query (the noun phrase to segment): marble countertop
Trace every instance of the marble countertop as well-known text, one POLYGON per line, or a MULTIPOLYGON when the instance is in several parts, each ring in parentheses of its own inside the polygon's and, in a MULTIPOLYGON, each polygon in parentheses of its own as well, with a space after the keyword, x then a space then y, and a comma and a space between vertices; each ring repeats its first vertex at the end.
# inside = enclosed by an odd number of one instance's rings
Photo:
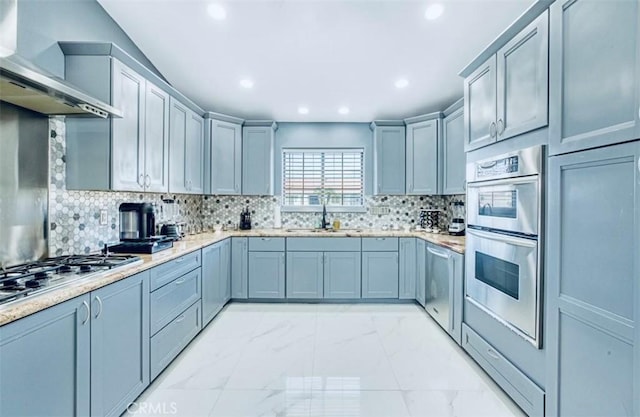
POLYGON ((191 235, 180 241, 174 243, 173 248, 149 255, 139 255, 142 260, 141 264, 130 266, 120 270, 75 281, 66 286, 0 306, 0 326, 1 326, 76 297, 82 295, 161 264, 230 237, 417 237, 460 253, 464 254, 465 244, 465 237, 430 233, 423 231, 415 231, 362 229, 333 231, 318 231, 311 229, 253 229, 244 231, 224 231, 191 235))

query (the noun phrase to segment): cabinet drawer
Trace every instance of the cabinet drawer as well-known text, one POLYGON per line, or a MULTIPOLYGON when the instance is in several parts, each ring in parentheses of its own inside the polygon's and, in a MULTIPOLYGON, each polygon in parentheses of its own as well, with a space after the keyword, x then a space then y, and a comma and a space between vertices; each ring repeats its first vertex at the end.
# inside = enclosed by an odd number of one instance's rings
POLYGON ((474 359, 492 378, 529 416, 544 416, 544 409, 545 393, 533 382, 479 335, 466 325, 462 324, 462 346, 474 359))
POLYGON ((150 298, 150 312, 151 322, 150 331, 152 335, 159 331, 163 327, 174 319, 189 306, 201 298, 201 269, 198 268, 180 277, 151 293, 150 298))
POLYGON ((333 252, 346 252, 361 251, 361 238, 337 237, 324 237, 320 238, 310 237, 296 237, 294 238, 287 238, 287 250, 290 251, 333 252))
POLYGON ((372 237, 370 238, 362 238, 362 251, 398 251, 398 237, 372 237))
POLYGON ((249 251, 285 251, 285 238, 258 237, 250 237, 249 240, 249 251))
POLYGON ((201 251, 199 250, 194 252, 190 253, 151 269, 150 274, 150 292, 174 280, 201 265, 201 251))
POLYGON ((150 365, 151 380, 158 376, 162 371, 189 343, 201 329, 201 311, 200 302, 198 301, 176 318, 159 332, 151 338, 150 345, 150 365))

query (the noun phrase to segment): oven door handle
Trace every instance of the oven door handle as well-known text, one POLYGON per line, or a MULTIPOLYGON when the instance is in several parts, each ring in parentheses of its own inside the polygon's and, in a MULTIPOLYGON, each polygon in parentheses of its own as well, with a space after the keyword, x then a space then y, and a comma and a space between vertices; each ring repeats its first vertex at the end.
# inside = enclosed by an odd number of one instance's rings
POLYGON ((539 181, 539 176, 537 174, 528 176, 513 178, 509 178, 494 180, 467 182, 467 188, 479 188, 488 187, 496 185, 516 185, 532 183, 539 181))
POLYGON ((511 244, 513 245, 534 248, 538 245, 537 240, 516 237, 498 233, 482 231, 476 229, 468 228, 467 231, 468 233, 477 237, 500 242, 511 244))

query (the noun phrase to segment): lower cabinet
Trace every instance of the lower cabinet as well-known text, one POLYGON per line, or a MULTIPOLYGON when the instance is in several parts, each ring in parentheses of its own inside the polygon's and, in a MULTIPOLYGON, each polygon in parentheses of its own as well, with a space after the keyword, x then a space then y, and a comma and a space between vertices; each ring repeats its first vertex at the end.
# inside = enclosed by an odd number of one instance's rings
POLYGON ((393 252, 362 252, 362 298, 398 298, 398 276, 399 278, 398 251, 393 252))
POLYGON ((278 299, 285 298, 285 252, 281 251, 275 251, 271 252, 263 251, 250 251, 248 254, 249 273, 248 278, 248 290, 249 298, 268 299, 278 299))
POLYGON ((399 238, 399 255, 400 259, 399 266, 399 299, 409 299, 411 300, 416 298, 416 268, 417 264, 416 253, 416 238, 399 238))
POLYGON ((324 299, 357 299, 361 298, 361 252, 324 252, 324 299))
POLYGON ((233 237, 231 241, 231 297, 234 299, 248 299, 248 238, 244 237, 233 237))
POLYGON ((426 249, 427 245, 425 241, 421 239, 416 239, 416 289, 415 298, 418 303, 424 307, 426 300, 426 249))
POLYGON ((149 273, 144 272, 60 304, 0 328, 0 415, 121 415, 126 408, 149 384, 149 305, 148 301, 149 273))
POLYGON ((320 252, 287 252, 286 259, 286 298, 306 298, 317 299, 323 297, 323 275, 324 253, 320 252))
POLYGON ((202 249, 202 321, 205 325, 213 319, 229 300, 231 295, 231 262, 230 239, 213 244, 202 249))

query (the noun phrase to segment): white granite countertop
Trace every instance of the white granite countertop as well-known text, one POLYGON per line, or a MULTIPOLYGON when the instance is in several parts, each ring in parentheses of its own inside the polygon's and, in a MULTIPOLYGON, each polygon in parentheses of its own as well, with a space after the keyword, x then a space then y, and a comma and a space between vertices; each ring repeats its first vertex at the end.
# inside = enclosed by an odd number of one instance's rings
POLYGON ((188 236, 184 239, 174 243, 174 247, 151 255, 139 255, 143 262, 139 265, 131 266, 115 272, 109 272, 101 276, 73 282, 68 285, 40 294, 0 306, 0 326, 14 321, 68 300, 87 293, 161 264, 230 237, 403 237, 417 237, 460 253, 464 254, 465 242, 465 237, 430 233, 422 231, 383 230, 365 229, 330 231, 316 231, 312 229, 254 229, 243 231, 221 231, 213 233, 204 233, 188 236))

